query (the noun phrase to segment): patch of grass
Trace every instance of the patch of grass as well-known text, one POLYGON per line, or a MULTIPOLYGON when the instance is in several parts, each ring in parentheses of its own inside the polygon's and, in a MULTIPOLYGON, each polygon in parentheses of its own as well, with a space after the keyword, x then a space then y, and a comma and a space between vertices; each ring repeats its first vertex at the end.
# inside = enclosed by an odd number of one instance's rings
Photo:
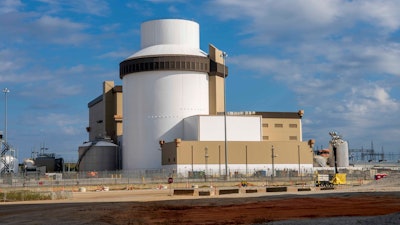
POLYGON ((16 191, 4 192, 0 192, 0 201, 5 201, 9 202, 18 201, 23 201, 42 200, 51 200, 52 198, 50 194, 48 193, 43 193, 35 192, 24 190, 20 191, 16 191))

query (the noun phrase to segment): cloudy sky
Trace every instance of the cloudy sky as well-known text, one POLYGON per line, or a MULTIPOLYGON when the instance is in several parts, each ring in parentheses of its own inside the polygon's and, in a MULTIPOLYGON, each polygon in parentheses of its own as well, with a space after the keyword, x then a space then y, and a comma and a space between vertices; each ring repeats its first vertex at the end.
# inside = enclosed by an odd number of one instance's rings
MULTIPOLYGON (((198 1, 175 0, 121 1, 85 0, 1 0, 0 5, 0 89, 9 88, 10 92, 0 98, 0 118, 5 118, 5 100, 7 95, 7 106, 8 142, 18 150, 19 159, 30 157, 32 151, 37 151, 44 146, 68 161, 76 161, 78 146, 87 140, 88 112, 87 103, 101 94, 103 80, 113 80, 118 84, 123 84, 119 77, 119 63, 140 49, 140 23, 155 19, 174 18, 194 20, 200 24, 201 48, 207 52, 209 42, 228 53, 227 63, 230 73, 227 82, 227 111, 282 111, 297 112, 300 108, 306 112, 303 118, 303 140, 315 139, 318 147, 326 147, 330 138, 329 131, 337 131, 348 141, 350 148, 370 148, 372 140, 376 152, 398 157, 400 150, 400 1, 360 0, 259 0, 255 1, 230 0, 198 1)), ((0 119, 0 130, 4 130, 4 119, 0 119)))

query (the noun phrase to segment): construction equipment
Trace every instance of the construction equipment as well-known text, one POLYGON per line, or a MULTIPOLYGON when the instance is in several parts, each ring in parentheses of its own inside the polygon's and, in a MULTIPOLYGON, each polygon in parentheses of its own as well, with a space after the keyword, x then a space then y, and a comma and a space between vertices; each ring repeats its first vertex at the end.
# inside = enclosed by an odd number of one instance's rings
POLYGON ((346 184, 346 174, 344 173, 337 173, 333 175, 325 174, 318 174, 317 172, 315 182, 315 186, 320 187, 332 187, 335 185, 346 184))

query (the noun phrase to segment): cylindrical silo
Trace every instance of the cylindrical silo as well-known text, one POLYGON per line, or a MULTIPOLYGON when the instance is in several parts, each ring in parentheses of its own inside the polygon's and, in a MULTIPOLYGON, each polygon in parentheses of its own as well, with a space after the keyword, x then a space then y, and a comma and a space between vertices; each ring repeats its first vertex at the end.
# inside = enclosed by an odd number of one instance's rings
POLYGON ((8 155, 4 155, 0 160, 0 171, 14 173, 18 173, 18 167, 19 169, 18 163, 18 159, 12 156, 8 155), (6 171, 3 171, 4 170, 6 171))
MULTIPOLYGON (((349 161, 348 142, 346 141, 342 141, 338 143, 337 142, 336 153, 336 159, 337 167, 348 167, 349 165, 349 161)), ((329 158, 329 162, 330 166, 334 166, 335 161, 332 144, 330 144, 329 149, 331 149, 331 153, 329 158)))
POLYGON ((192 21, 176 19, 145 21, 141 27, 141 50, 120 63, 120 76, 123 81, 123 142, 122 147, 123 169, 127 170, 147 168, 161 168, 161 154, 159 141, 163 140, 167 142, 183 136, 183 119, 190 116, 209 113, 208 86, 208 79, 209 61, 206 54, 199 47, 199 24, 192 21))
POLYGON ((106 141, 99 141, 94 143, 88 142, 79 147, 78 151, 79 153, 79 171, 113 171, 118 169, 118 146, 110 142, 106 141))

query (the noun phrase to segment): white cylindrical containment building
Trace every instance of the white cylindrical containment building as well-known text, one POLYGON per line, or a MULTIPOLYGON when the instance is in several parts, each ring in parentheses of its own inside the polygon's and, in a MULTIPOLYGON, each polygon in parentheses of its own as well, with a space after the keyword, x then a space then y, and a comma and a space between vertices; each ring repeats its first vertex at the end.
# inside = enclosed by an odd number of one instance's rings
POLYGON ((199 24, 192 21, 173 19, 146 21, 141 25, 141 50, 120 63, 120 77, 123 81, 123 126, 122 161, 124 170, 157 168, 161 168, 161 157, 160 140, 167 142, 183 137, 183 118, 195 115, 205 115, 209 113, 208 75, 209 67, 209 60, 206 55, 199 47, 199 24))

